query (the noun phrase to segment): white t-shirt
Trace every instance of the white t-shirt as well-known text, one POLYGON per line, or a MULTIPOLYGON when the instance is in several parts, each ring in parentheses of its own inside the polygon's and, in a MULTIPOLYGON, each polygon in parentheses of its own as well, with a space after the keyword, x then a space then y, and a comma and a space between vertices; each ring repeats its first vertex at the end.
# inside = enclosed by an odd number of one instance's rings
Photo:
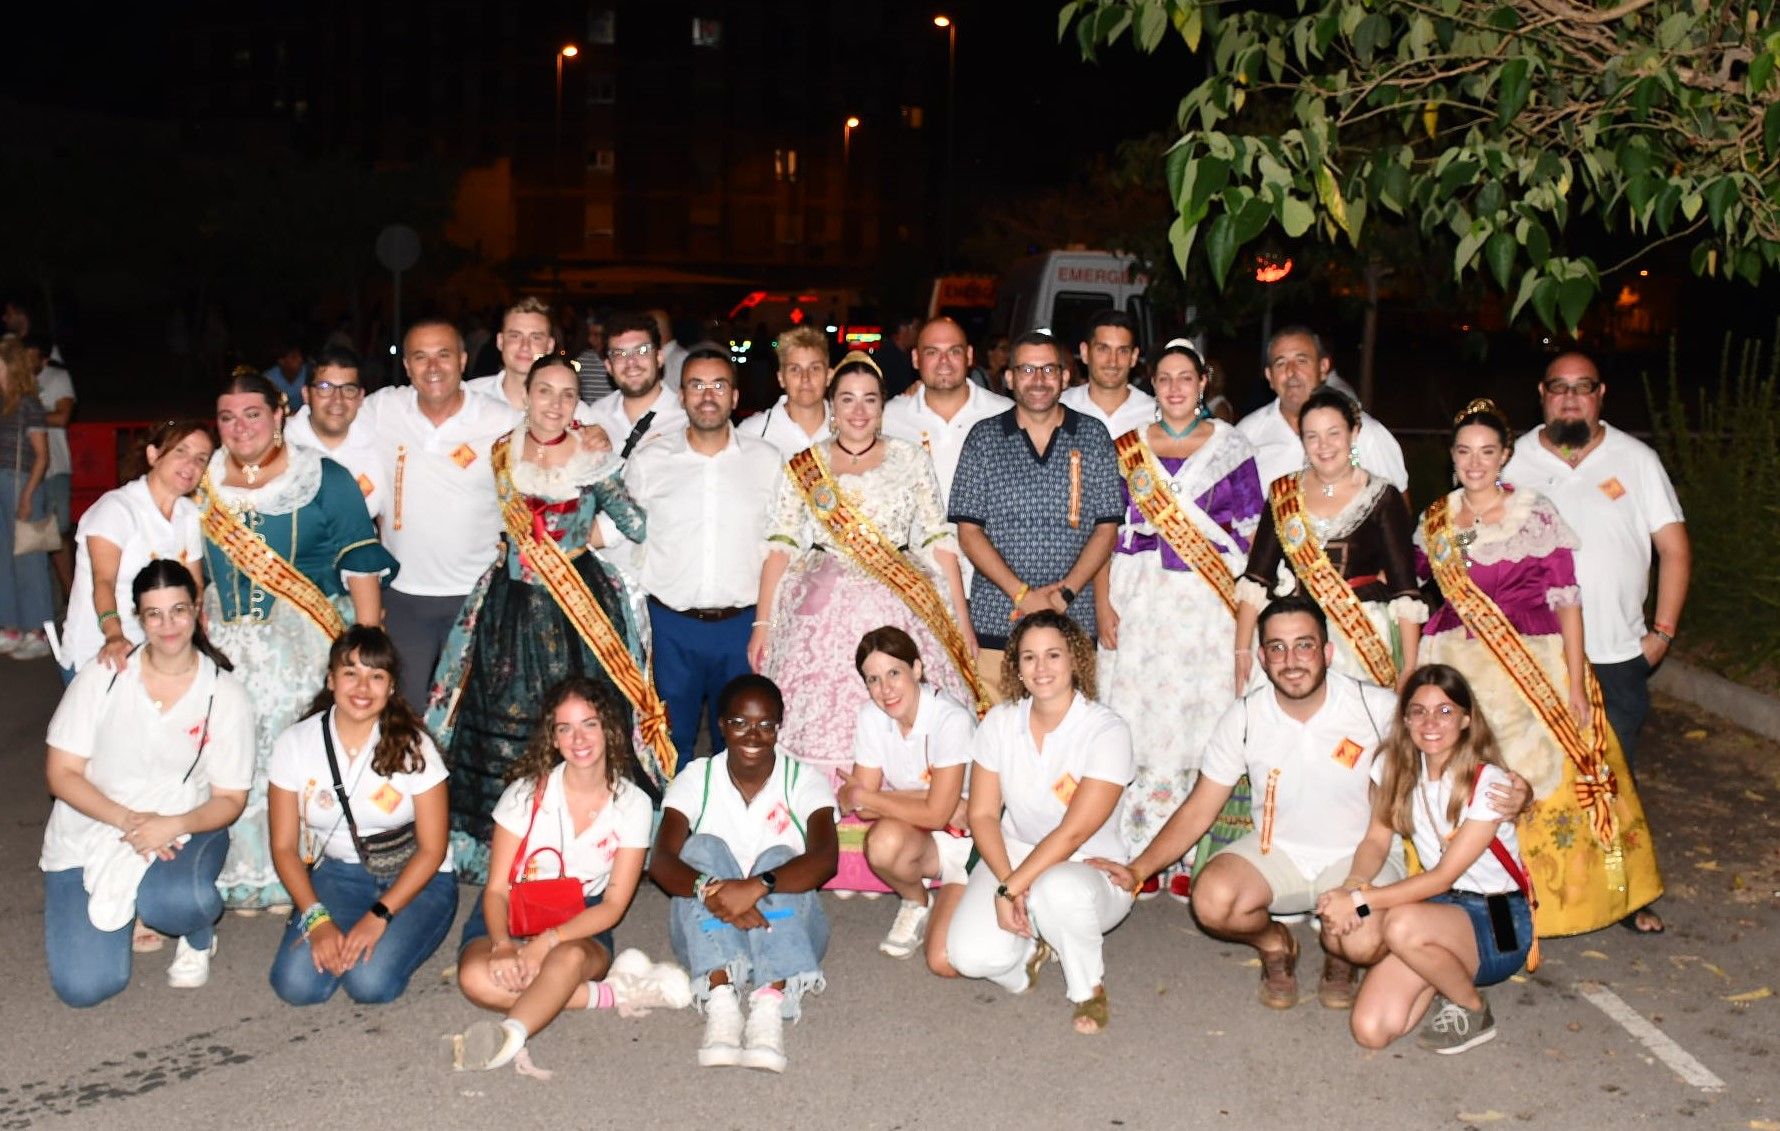
POLYGON ((1106 426, 1109 436, 1115 439, 1127 432, 1144 426, 1156 419, 1156 405, 1154 397, 1132 386, 1127 386, 1127 396, 1123 403, 1110 414, 1103 411, 1090 394, 1091 384, 1084 384, 1066 389, 1059 398, 1063 404, 1099 421, 1106 426))
POLYGON ((114 595, 121 628, 129 641, 139 644, 146 638, 133 610, 132 584, 137 574, 153 560, 174 559, 193 567, 200 563, 203 549, 198 508, 188 497, 176 499, 171 520, 163 516, 143 477, 104 494, 82 515, 75 532, 77 551, 64 634, 65 653, 77 669, 95 657, 105 641, 94 609, 91 549, 87 540, 95 536, 117 547, 120 555, 114 595))
POLYGON ((602 808, 582 834, 574 834, 572 817, 566 805, 562 780, 565 766, 560 764, 549 774, 536 820, 532 821, 533 785, 529 779, 509 784, 491 814, 495 823, 525 841, 523 848, 531 864, 523 879, 552 877, 561 874, 581 880, 584 896, 600 895, 607 888, 616 854, 621 849, 648 849, 653 829, 653 808, 649 797, 631 782, 621 780, 609 803, 602 808), (562 854, 563 869, 559 874, 553 853, 534 858, 538 849, 555 849, 562 854))
POLYGON ((764 536, 775 491, 785 473, 781 455, 768 442, 732 429, 727 447, 711 457, 690 449, 684 426, 639 448, 624 466, 624 481, 632 497, 648 516, 647 538, 632 551, 632 565, 645 593, 673 609, 747 607, 757 602, 760 568, 766 554, 764 536))
MULTIPOLYGON (((138 650, 118 674, 96 664, 83 668, 67 688, 49 725, 46 744, 86 760, 85 777, 108 798, 136 810, 184 813, 207 801, 212 789, 248 791, 252 784, 255 750, 253 705, 240 683, 205 657, 185 694, 163 714, 148 697, 140 678, 143 653, 138 650)), ((40 868, 47 872, 79 867, 117 843, 120 831, 57 800, 53 806, 43 842, 40 868)))
MULTIPOLYGON (((1444 775, 1433 781, 1427 780, 1424 756, 1421 778, 1411 799, 1414 827, 1413 843, 1424 868, 1431 869, 1440 859, 1456 829, 1445 817, 1451 797, 1451 781, 1444 775)), ((1496 834, 1518 864, 1520 857, 1515 823, 1511 820, 1502 820, 1487 796, 1492 786, 1509 784, 1508 774, 1498 767, 1485 765, 1469 801, 1461 813, 1460 823, 1476 820, 1497 825, 1496 834)), ((1454 890, 1486 895, 1508 893, 1521 890, 1487 845, 1485 851, 1453 884, 1454 890)), ((1383 780, 1384 763, 1376 762, 1371 775, 1375 784, 1383 780)))
POLYGON ((965 440, 977 422, 1000 414, 1013 407, 1014 401, 967 382, 968 400, 949 421, 927 407, 926 388, 918 383, 913 394, 894 396, 884 408, 883 433, 921 446, 932 458, 938 478, 942 501, 949 498, 957 466, 965 440))
MULTIPOLYGON (((54 412, 62 399, 75 399, 75 392, 71 377, 66 369, 48 362, 36 378, 40 401, 45 412, 54 412)), ((46 476, 71 474, 72 468, 70 451, 66 427, 52 426, 47 428, 48 463, 46 476)))
POLYGON ((824 419, 814 436, 805 433, 801 425, 794 421, 787 410, 788 397, 781 395, 777 402, 766 411, 752 415, 735 426, 742 434, 763 439, 774 446, 785 460, 806 448, 831 438, 831 418, 828 408, 824 404, 824 419))
POLYGON ((503 525, 489 455, 493 442, 512 429, 513 412, 505 403, 469 392, 457 413, 436 428, 420 410, 412 385, 381 389, 368 398, 359 418, 369 418, 379 440, 389 490, 380 513, 380 539, 402 567, 390 588, 414 596, 467 596, 495 557, 503 525))
POLYGON ((826 808, 833 815, 835 800, 824 773, 799 764, 780 749, 771 775, 751 802, 745 803, 728 775, 726 751, 691 763, 676 775, 663 796, 663 808, 674 808, 685 815, 692 835, 712 835, 727 844, 745 876, 752 871, 754 861, 769 848, 783 845, 801 854, 806 848, 805 831, 812 815, 826 808))
POLYGON ((313 430, 312 417, 308 405, 303 405, 285 423, 285 439, 293 445, 306 448, 338 463, 352 474, 365 500, 368 513, 374 518, 381 513, 388 490, 388 482, 382 446, 371 421, 362 410, 349 427, 347 437, 336 447, 330 448, 323 443, 313 430))
MULTIPOLYGON (((1302 440, 1285 419, 1277 399, 1243 418, 1236 426, 1255 448, 1257 467, 1264 491, 1277 478, 1298 471, 1307 465, 1302 440)), ((1367 471, 1384 478, 1401 491, 1408 490, 1408 476, 1400 445, 1384 426, 1368 414, 1361 412, 1361 428, 1355 441, 1361 466, 1367 471)))
MULTIPOLYGON (((268 783, 297 795, 300 813, 309 832, 323 838, 322 851, 328 858, 350 863, 360 863, 360 857, 336 795, 324 745, 322 726, 333 728, 335 755, 359 835, 366 838, 405 826, 415 820, 414 797, 446 781, 449 774, 431 739, 423 731, 419 740, 425 763, 418 772, 401 772, 385 778, 371 767, 381 728, 375 725, 361 750, 351 750, 341 741, 330 710, 296 722, 276 738, 268 769, 268 783)), ((454 867, 449 844, 439 871, 448 873, 454 867)))
POLYGON ((1652 553, 1652 534, 1684 518, 1673 487, 1655 451, 1633 437, 1604 423, 1605 436, 1574 470, 1543 445, 1537 431, 1521 436, 1502 475, 1505 481, 1546 495, 1575 532, 1580 546, 1574 554, 1582 602, 1586 654, 1593 663, 1619 663, 1639 656, 1646 627, 1644 612, 1652 553))
POLYGON ((959 765, 969 766, 973 753, 972 742, 976 724, 974 715, 947 695, 923 683, 914 723, 906 737, 897 722, 870 700, 858 707, 853 745, 854 765, 882 771, 885 790, 912 791, 928 788, 932 770, 959 765))
POLYGON ((1267 684, 1233 703, 1217 720, 1204 753, 1200 775, 1221 785, 1232 786, 1247 773, 1258 828, 1272 771, 1279 771, 1274 783, 1275 812, 1271 850, 1283 852, 1309 881, 1330 865, 1352 854, 1371 826, 1370 782, 1377 745, 1394 723, 1395 693, 1330 671, 1326 678, 1326 699, 1318 711, 1304 724, 1283 713, 1274 687, 1267 684))
MULTIPOLYGON (((1135 775, 1135 762, 1129 727, 1118 714, 1077 692, 1061 724, 1045 738, 1042 751, 1035 745, 1030 728, 1031 698, 1002 704, 991 710, 975 731, 972 756, 976 767, 998 774, 1004 809, 1000 828, 1009 845, 1030 848, 1059 827, 1075 789, 1085 777, 1127 787, 1135 775)), ((1075 861, 1097 856, 1125 863, 1132 857, 1119 831, 1124 803, 1122 795, 1107 819, 1069 858, 1075 861)))

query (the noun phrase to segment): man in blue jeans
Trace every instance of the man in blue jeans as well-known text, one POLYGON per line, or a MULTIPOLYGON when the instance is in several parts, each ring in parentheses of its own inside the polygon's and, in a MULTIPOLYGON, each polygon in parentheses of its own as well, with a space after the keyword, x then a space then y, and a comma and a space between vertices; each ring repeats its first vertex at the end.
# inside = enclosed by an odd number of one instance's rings
MULTIPOLYGON (((1648 678, 1673 643, 1691 577, 1691 548, 1676 493, 1655 451, 1600 419, 1607 388, 1593 360, 1573 351, 1551 361, 1539 386, 1545 426, 1518 439, 1503 479, 1545 494, 1576 533, 1579 544, 1574 556, 1583 610, 1586 654, 1601 685, 1606 713, 1630 766, 1635 770, 1639 734, 1649 710, 1648 678), (1658 566, 1654 618, 1645 620, 1653 546, 1658 566)), ((1662 920, 1646 907, 1626 917, 1622 924, 1641 933, 1662 932, 1662 920)))

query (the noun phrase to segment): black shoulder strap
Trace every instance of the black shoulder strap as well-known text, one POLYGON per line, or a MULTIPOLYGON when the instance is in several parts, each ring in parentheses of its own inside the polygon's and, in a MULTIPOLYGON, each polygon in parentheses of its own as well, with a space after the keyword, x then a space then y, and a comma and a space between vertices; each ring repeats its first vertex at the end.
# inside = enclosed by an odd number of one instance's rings
POLYGON ((620 459, 627 459, 636 446, 647 432, 656 414, 656 410, 651 409, 642 416, 635 424, 622 446, 620 454, 620 459))
MULTIPOLYGON (((343 784, 332 739, 332 708, 321 717, 321 725, 324 747, 332 779, 332 784, 356 848, 360 845, 360 837, 349 804, 346 790, 343 784)), ((360 848, 361 858, 364 851, 360 848)))

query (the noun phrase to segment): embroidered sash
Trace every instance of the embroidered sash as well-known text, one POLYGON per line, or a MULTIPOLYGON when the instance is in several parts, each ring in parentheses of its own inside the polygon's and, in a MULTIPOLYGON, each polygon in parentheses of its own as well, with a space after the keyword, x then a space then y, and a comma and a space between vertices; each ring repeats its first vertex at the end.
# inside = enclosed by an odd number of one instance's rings
POLYGON ((932 581, 912 564, 871 520, 846 498, 821 455, 819 445, 813 445, 792 456, 785 468, 810 510, 852 560, 901 599, 935 634, 972 694, 979 719, 991 706, 962 634, 932 581))
POLYGON ((1375 682, 1386 688, 1394 687, 1398 672, 1390 649, 1365 612, 1352 587, 1337 571, 1311 530, 1303 505, 1299 475, 1291 474, 1275 480, 1269 491, 1269 502, 1281 546, 1297 577, 1333 624, 1340 631, 1375 682))
POLYGON ((1165 477, 1150 448, 1141 440, 1138 430, 1120 436, 1115 442, 1121 473, 1124 477, 1135 505, 1173 550, 1207 582, 1234 617, 1236 609, 1234 579, 1221 555, 1208 537, 1186 514, 1172 492, 1162 485, 1165 477))
POLYGON ((244 574, 256 585, 298 609, 331 641, 338 638, 348 627, 338 609, 314 582, 268 545, 262 536, 248 529, 223 502, 207 472, 199 483, 202 499, 201 526, 206 537, 244 574))
POLYGON ((1584 667, 1591 722, 1586 730, 1579 729, 1564 698, 1499 606, 1473 581, 1456 540, 1447 496, 1442 495, 1425 511, 1423 533, 1434 579, 1465 625, 1483 643, 1572 764, 1576 772, 1575 795, 1598 841, 1608 853, 1609 865, 1620 858, 1617 821, 1613 809, 1618 787, 1605 757, 1607 728, 1601 689, 1591 669, 1584 667))
POLYGON ((497 440, 491 451, 491 464, 499 494, 506 533, 609 676, 637 713, 637 724, 643 740, 653 753, 663 783, 672 778, 678 758, 670 738, 666 709, 649 674, 640 667, 582 577, 576 571, 569 556, 551 536, 538 537, 533 526, 538 517, 510 479, 510 435, 497 440))

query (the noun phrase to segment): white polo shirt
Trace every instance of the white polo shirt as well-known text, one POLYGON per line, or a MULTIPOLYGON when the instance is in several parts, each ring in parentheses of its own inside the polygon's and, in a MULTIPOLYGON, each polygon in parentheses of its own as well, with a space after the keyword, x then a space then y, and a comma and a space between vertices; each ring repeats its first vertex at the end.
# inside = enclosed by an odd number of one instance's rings
POLYGON ((744 876, 752 873, 754 861, 770 847, 785 846, 800 854, 806 849, 805 833, 811 816, 824 809, 833 814, 835 799, 823 772, 797 763, 781 749, 777 754, 773 771, 751 802, 744 802, 727 771, 727 751, 694 761, 676 775, 663 796, 663 807, 676 809, 686 816, 692 835, 713 835, 729 847, 744 876))
MULTIPOLYGON (((1243 418, 1236 426, 1256 449, 1257 468, 1264 491, 1279 477, 1293 473, 1307 466, 1302 440, 1285 419, 1277 399, 1243 418)), ((1400 445, 1386 428, 1369 414, 1361 412, 1361 425, 1356 442, 1360 463, 1366 471, 1384 478, 1401 491, 1408 490, 1408 476, 1400 445)))
POLYGON ((198 509, 188 497, 176 499, 171 519, 163 516, 143 477, 102 495, 82 516, 74 533, 78 548, 64 631, 65 653, 76 669, 95 657, 103 646, 103 633, 93 606, 93 579, 90 538, 97 537, 117 547, 120 555, 114 595, 120 626, 128 640, 139 645, 146 637, 135 615, 132 588, 135 576, 154 559, 174 559, 190 566, 201 563, 203 544, 198 509))
POLYGON ((1574 555, 1582 602, 1586 655, 1594 663, 1619 663, 1639 656, 1646 627, 1644 608, 1653 549, 1651 537, 1665 526, 1685 521, 1674 488, 1656 453, 1648 445, 1605 423, 1603 440, 1573 469, 1541 443, 1537 430, 1519 438, 1503 474, 1504 481, 1545 494, 1577 535, 1579 546, 1574 555))
POLYGON ((632 457, 641 445, 661 435, 684 429, 689 422, 676 392, 663 383, 657 387, 655 400, 633 420, 626 412, 622 393, 617 390, 589 406, 589 418, 583 422, 602 426, 610 440, 614 453, 621 453, 634 427, 650 412, 655 413, 647 429, 632 449, 632 457))
MULTIPOLYGON (((323 725, 331 729, 340 776, 361 838, 373 836, 406 826, 415 820, 414 798, 446 781, 449 774, 431 738, 423 730, 418 739, 425 762, 420 770, 383 777, 371 767, 381 729, 374 725, 362 749, 350 750, 341 739, 330 710, 302 719, 285 730, 275 741, 267 770, 269 784, 297 795, 300 814, 309 833, 320 837, 325 857, 352 864, 362 861, 334 788, 323 739, 323 725)), ((454 866, 449 843, 439 871, 448 873, 454 866)))
MULTIPOLYGON (((997 774, 1004 807, 1001 829, 1009 843, 1030 849, 1060 825, 1074 791, 1084 778, 1106 781, 1123 788, 1135 777, 1135 762, 1129 727, 1118 714, 1077 692, 1061 724, 1046 737, 1041 752, 1030 733, 1031 698, 996 706, 984 718, 973 736, 974 767, 997 774)), ((1069 858, 1077 861, 1097 856, 1125 863, 1132 857, 1119 832, 1124 802, 1122 795, 1107 819, 1069 858)))
POLYGON ((489 455, 493 442, 513 428, 513 412, 505 403, 469 392, 456 414, 437 427, 420 411, 412 385, 382 389, 368 398, 359 418, 369 417, 379 441, 389 490, 380 512, 380 539, 403 566, 390 588, 414 596, 466 596, 495 557, 503 525, 489 455))
POLYGON ((1270 683, 1228 707, 1215 724, 1204 753, 1200 775, 1221 785, 1233 786, 1245 772, 1249 777, 1256 827, 1260 828, 1269 781, 1273 782, 1275 807, 1271 851, 1284 853, 1308 882, 1330 865, 1352 854, 1371 825, 1370 789, 1372 765, 1379 742, 1394 724, 1395 693, 1330 671, 1327 675, 1325 702, 1307 722, 1301 723, 1285 714, 1270 683))
POLYGON ((691 449, 684 426, 639 448, 627 463, 623 475, 631 496, 648 516, 648 538, 633 550, 632 564, 645 593, 674 609, 743 607, 755 604, 765 549, 764 535, 775 490, 785 473, 780 451, 764 440, 731 430, 727 446, 712 457, 691 449))
POLYGON ((1063 404, 1100 421, 1106 427, 1110 437, 1116 439, 1124 433, 1144 426, 1156 419, 1156 403, 1154 397, 1133 386, 1127 385, 1127 396, 1123 403, 1109 415, 1090 396, 1091 384, 1084 384, 1066 389, 1059 398, 1063 404))
POLYGON ((763 439, 774 446, 786 460, 805 448, 829 439, 831 435, 831 416, 825 401, 823 422, 814 436, 805 433, 802 427, 791 418, 787 409, 788 398, 783 395, 766 411, 752 415, 735 427, 743 434, 763 439))
POLYGON ((558 874, 554 856, 548 852, 535 860, 532 855, 540 848, 555 848, 563 857, 563 874, 581 880, 584 896, 601 895, 608 885, 617 852, 623 849, 648 850, 653 829, 653 806, 648 796, 628 780, 621 780, 610 801, 597 813, 585 831, 575 834, 562 783, 565 766, 559 763, 546 778, 544 795, 534 823, 532 818, 533 784, 528 778, 509 784, 493 810, 493 822, 522 840, 526 859, 531 861, 527 878, 549 878, 558 874))
MULTIPOLYGON (((1446 818, 1453 787, 1445 775, 1431 782, 1427 777, 1424 758, 1418 783, 1410 800, 1414 824, 1413 843, 1424 868, 1431 868, 1439 861, 1456 829, 1446 818)), ((1488 796, 1490 789, 1498 785, 1508 789, 1512 783, 1505 769, 1484 764, 1474 790, 1469 790, 1469 800, 1461 810, 1460 823, 1476 820, 1496 825, 1496 835, 1517 862, 1521 861, 1515 822, 1501 819, 1488 796)), ((1454 890, 1486 895, 1518 892, 1519 886, 1486 845, 1484 853, 1452 883, 1454 890)), ((1383 783, 1384 761, 1376 760, 1370 777, 1375 784, 1383 783)))
POLYGON ((925 387, 917 384, 914 394, 892 397, 884 410, 883 433, 921 446, 931 456, 938 477, 942 501, 949 498, 959 458, 965 441, 973 426, 979 421, 1002 413, 1013 407, 1013 401, 967 381, 968 399, 949 422, 927 407, 925 387))
POLYGON ((349 427, 347 437, 336 447, 329 447, 314 433, 310 408, 305 404, 286 421, 285 438, 293 445, 309 449, 340 464, 353 475, 365 500, 368 512, 375 518, 381 512, 388 485, 384 456, 375 428, 362 409, 349 427))
MULTIPOLYGON (((150 699, 139 677, 145 654, 138 650, 118 674, 100 665, 88 665, 78 674, 63 695, 48 728, 47 745, 86 760, 85 777, 108 798, 135 809, 173 813, 189 811, 209 798, 212 789, 247 792, 252 784, 255 750, 253 705, 240 683, 205 657, 185 694, 163 714, 150 699)), ((120 831, 56 799, 44 836, 39 867, 46 872, 81 867, 117 843, 120 831)))
POLYGON ((916 791, 929 788, 932 770, 969 764, 973 755, 973 738, 976 725, 975 715, 944 693, 922 683, 915 722, 907 735, 901 733, 900 725, 870 700, 858 707, 853 745, 855 766, 881 770, 885 788, 892 791, 916 791))
MULTIPOLYGON (((463 387, 468 391, 480 394, 506 406, 516 414, 513 421, 513 427, 518 428, 524 419, 524 405, 515 406, 507 397, 503 382, 506 374, 504 370, 491 375, 469 379, 463 382, 463 387)), ((578 400, 574 412, 573 420, 583 425, 596 423, 593 406, 578 400)))

